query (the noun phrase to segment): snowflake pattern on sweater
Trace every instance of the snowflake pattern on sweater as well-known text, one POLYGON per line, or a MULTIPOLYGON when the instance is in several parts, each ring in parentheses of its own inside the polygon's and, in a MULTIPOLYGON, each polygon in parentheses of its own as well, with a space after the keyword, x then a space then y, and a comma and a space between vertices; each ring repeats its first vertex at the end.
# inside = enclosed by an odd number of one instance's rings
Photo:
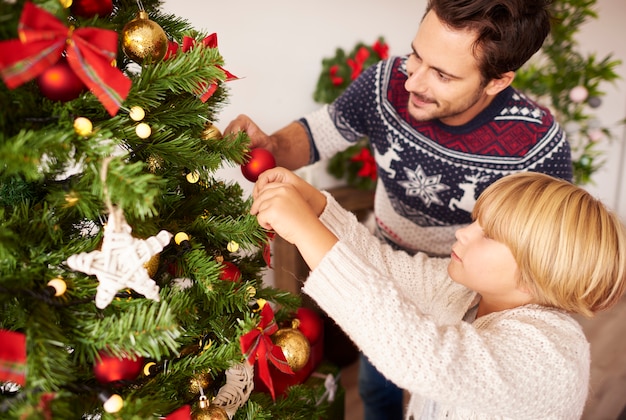
POLYGON ((489 184, 508 174, 521 171, 541 172, 572 181, 571 152, 563 131, 548 111, 511 87, 498 94, 489 106, 466 125, 448 126, 437 120, 424 122, 415 121, 408 113, 409 94, 403 86, 407 78, 406 56, 391 58, 369 68, 333 103, 301 119, 311 138, 312 161, 329 158, 366 135, 369 139, 379 175, 375 201, 377 234, 395 247, 414 252, 423 251, 435 255, 448 255, 457 227, 471 222, 471 212, 478 196, 489 184))

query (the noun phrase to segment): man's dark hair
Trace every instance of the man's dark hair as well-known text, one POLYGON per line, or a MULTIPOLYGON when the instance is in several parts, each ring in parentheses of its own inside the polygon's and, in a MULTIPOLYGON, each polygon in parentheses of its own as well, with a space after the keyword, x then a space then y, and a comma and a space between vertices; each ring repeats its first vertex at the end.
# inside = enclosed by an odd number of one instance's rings
POLYGON ((441 22, 455 30, 470 30, 478 35, 473 47, 474 53, 478 59, 480 71, 485 81, 497 78, 504 73, 517 70, 539 50, 550 32, 551 20, 549 7, 551 0, 429 0, 427 6, 426 13, 432 10, 437 16, 441 22))

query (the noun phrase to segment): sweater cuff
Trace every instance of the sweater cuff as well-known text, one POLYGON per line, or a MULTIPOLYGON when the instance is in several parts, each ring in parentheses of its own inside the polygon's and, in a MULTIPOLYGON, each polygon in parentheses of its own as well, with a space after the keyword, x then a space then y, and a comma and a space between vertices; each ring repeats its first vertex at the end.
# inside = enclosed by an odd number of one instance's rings
POLYGON ((319 217, 319 219, 332 233, 341 238, 345 228, 351 225, 356 220, 356 216, 342 207, 331 194, 326 191, 322 191, 326 198, 326 205, 319 217))

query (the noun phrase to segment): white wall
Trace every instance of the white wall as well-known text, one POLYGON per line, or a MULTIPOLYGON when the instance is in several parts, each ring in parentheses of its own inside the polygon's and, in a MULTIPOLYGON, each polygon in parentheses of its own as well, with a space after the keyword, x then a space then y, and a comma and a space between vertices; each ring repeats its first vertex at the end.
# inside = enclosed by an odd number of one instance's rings
MULTIPOLYGON (((166 0, 164 10, 187 19, 197 28, 209 33, 217 32, 220 50, 226 61, 226 68, 242 79, 230 82, 230 99, 216 124, 222 130, 232 118, 241 113, 250 114, 268 134, 319 106, 311 99, 324 57, 333 56, 337 47, 350 51, 357 42, 372 43, 381 35, 388 41, 391 55, 408 53, 427 0, 318 0, 314 2, 287 0, 241 0, 216 3, 197 0, 166 0)), ((581 51, 594 51, 600 59, 609 53, 626 63, 626 44, 621 34, 626 20, 626 2, 622 0, 597 0, 596 8, 600 17, 581 28, 579 40, 581 51)), ((605 145, 609 152, 606 156, 607 162, 588 189, 618 211, 625 221, 626 215, 626 172, 622 167, 626 157, 624 130, 621 126, 614 129, 617 141, 605 145)), ((604 86, 607 93, 602 106, 598 109, 599 117, 606 126, 626 117, 626 64, 622 64, 618 69, 622 79, 615 85, 604 86)), ((316 165, 316 170, 304 172, 318 186, 324 187, 332 183, 321 165, 316 165)), ((251 184, 242 177, 238 168, 230 168, 223 171, 221 176, 236 179, 249 191, 251 184)))

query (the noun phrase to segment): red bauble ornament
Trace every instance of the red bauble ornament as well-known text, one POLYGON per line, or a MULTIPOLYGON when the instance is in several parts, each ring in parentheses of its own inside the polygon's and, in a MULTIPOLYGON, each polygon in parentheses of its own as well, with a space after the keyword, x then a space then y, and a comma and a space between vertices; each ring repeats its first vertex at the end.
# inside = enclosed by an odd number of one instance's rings
POLYGON ((301 307, 296 311, 296 319, 299 321, 298 328, 309 341, 313 345, 317 343, 322 338, 324 329, 324 322, 317 312, 312 309, 301 307))
POLYGON ((242 276, 241 272, 237 266, 231 262, 227 261, 222 262, 223 267, 220 275, 220 279, 226 281, 239 282, 242 276))
POLYGON ((74 0, 71 7, 71 12, 76 15, 87 18, 90 18, 97 15, 103 17, 111 14, 113 10, 113 5, 112 0, 74 0))
POLYGON ((144 365, 144 357, 136 356, 134 360, 124 357, 120 358, 110 355, 105 352, 99 352, 100 360, 96 360, 93 369, 95 377, 99 382, 104 384, 121 380, 134 380, 142 370, 144 365))
POLYGON ((265 149, 259 148, 254 148, 249 153, 249 159, 245 164, 241 165, 241 169, 242 173, 246 179, 252 182, 256 182, 260 174, 267 170, 275 167, 276 163, 275 159, 271 153, 265 149))
POLYGON ((70 67, 64 56, 37 77, 37 83, 44 96, 51 100, 66 102, 75 99, 86 89, 86 85, 82 81, 70 67))

